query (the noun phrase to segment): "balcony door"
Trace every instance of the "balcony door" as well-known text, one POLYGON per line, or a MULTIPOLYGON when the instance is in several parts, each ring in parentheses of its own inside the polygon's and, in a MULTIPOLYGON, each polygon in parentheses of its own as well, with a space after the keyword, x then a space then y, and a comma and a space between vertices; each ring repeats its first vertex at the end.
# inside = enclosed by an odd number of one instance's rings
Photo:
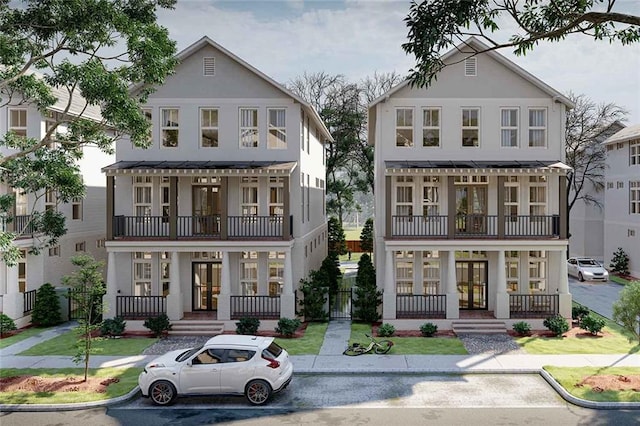
POLYGON ((483 234, 487 233, 487 187, 478 185, 465 185, 456 187, 456 232, 460 234, 483 234))
POLYGON ((193 233, 197 235, 209 235, 218 234, 220 230, 219 222, 221 205, 220 194, 220 186, 206 185, 208 186, 192 186, 192 197, 193 233))
POLYGON ((487 309, 487 297, 488 265, 488 261, 456 261, 456 272, 457 286, 459 297, 459 308, 466 310, 482 310, 487 309))
POLYGON ((193 281, 192 286, 193 302, 192 311, 217 311, 218 296, 220 292, 221 280, 221 262, 193 262, 193 281))

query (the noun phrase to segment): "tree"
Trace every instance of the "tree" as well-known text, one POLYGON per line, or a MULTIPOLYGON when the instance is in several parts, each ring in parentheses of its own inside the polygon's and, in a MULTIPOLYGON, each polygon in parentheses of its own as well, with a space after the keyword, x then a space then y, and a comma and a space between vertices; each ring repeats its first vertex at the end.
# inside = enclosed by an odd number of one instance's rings
POLYGON ((360 245, 361 249, 371 254, 373 251, 374 233, 373 222, 373 218, 368 218, 366 221, 364 226, 361 232, 360 241, 360 245))
POLYGON ((626 285, 620 293, 619 299, 613 305, 613 319, 620 324, 636 338, 640 345, 640 281, 635 281, 626 285))
MULTIPOLYGON (((81 1, 27 0, 20 2, 0 1, 0 106, 34 106, 48 119, 46 133, 40 140, 10 132, 0 136, 0 145, 6 154, 0 157, 0 180, 9 187, 36 197, 29 213, 29 220, 13 232, 0 232, 0 251, 5 262, 14 266, 20 253, 12 241, 23 232, 34 231, 40 238, 31 251, 36 254, 43 247, 55 245, 58 238, 66 232, 63 216, 54 210, 38 213, 35 209, 38 199, 48 191, 55 193, 60 203, 84 196, 84 186, 76 164, 83 154, 82 148, 90 144, 106 152, 112 152, 114 140, 127 133, 134 144, 142 147, 148 145, 150 126, 140 107, 156 85, 161 84, 175 66, 175 43, 169 39, 168 31, 156 23, 156 11, 160 8, 172 9, 177 0, 85 0, 81 1), (128 93, 131 85, 139 85, 143 88, 133 97, 128 93)), ((12 216, 13 194, 0 195, 0 213, 7 222, 16 224, 12 216)))
POLYGON ((32 315, 32 323, 38 326, 45 327, 56 325, 62 322, 60 302, 54 287, 49 283, 45 283, 37 290, 35 303, 32 315))
POLYGON ((382 302, 382 291, 377 290, 376 281, 376 274, 369 254, 363 254, 358 263, 358 273, 356 277, 356 283, 355 296, 353 301, 354 311, 354 316, 360 320, 371 323, 379 320, 381 316, 378 312, 378 308, 382 302))
POLYGON ((469 57, 491 50, 513 48, 515 55, 524 55, 542 41, 556 42, 564 39, 570 34, 580 33, 596 40, 606 40, 626 45, 640 41, 640 17, 619 12, 616 8, 616 0, 559 0, 551 1, 529 0, 430 0, 422 1, 412 0, 408 16, 404 19, 408 28, 408 42, 401 45, 406 52, 415 56, 417 64, 410 72, 409 79, 417 86, 428 86, 436 76, 446 65, 441 59, 440 51, 449 50, 470 36, 474 36, 488 44, 488 48, 479 52, 470 52, 469 57), (493 34, 502 28, 510 29, 515 28, 507 41, 499 42, 493 34))
POLYGON ((347 253, 347 250, 345 234, 341 224, 336 217, 330 217, 328 223, 328 253, 334 253, 338 255, 342 255, 347 253))
POLYGON ((79 255, 71 258, 71 263, 79 268, 70 275, 63 277, 63 283, 70 287, 69 296, 76 310, 76 315, 78 319, 78 326, 73 329, 79 337, 76 343, 76 353, 72 361, 79 364, 84 361, 84 381, 87 381, 90 355, 98 352, 92 343, 97 339, 91 335, 102 327, 101 317, 105 309, 102 300, 106 292, 102 275, 103 262, 99 261, 88 255, 79 255))
POLYGON ((328 290, 327 283, 318 271, 312 270, 308 279, 300 279, 301 284, 300 289, 303 294, 303 298, 300 302, 301 306, 301 310, 296 314, 304 317, 306 321, 324 321, 329 317, 328 313, 325 309, 328 298, 328 290))
POLYGON ((617 273, 623 275, 629 275, 629 257, 623 249, 620 246, 613 255, 612 259, 609 266, 612 272, 617 273))

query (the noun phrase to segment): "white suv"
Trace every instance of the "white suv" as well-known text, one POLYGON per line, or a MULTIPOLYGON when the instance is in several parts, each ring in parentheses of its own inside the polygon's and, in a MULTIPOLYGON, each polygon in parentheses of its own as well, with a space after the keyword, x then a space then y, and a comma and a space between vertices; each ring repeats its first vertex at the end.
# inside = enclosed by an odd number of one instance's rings
POLYGON ((147 364, 138 379, 139 386, 144 397, 149 397, 156 405, 168 405, 174 402, 177 396, 198 395, 245 395, 250 404, 259 405, 266 403, 272 394, 281 391, 290 383, 293 372, 293 366, 286 351, 274 342, 274 338, 242 335, 219 335, 210 339, 202 346, 169 352, 147 364))

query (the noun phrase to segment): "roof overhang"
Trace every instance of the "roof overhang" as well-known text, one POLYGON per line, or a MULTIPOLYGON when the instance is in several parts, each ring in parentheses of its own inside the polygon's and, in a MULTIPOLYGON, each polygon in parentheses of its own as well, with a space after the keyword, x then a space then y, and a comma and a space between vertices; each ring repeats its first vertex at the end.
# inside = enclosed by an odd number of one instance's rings
POLYGON ((194 176, 243 176, 247 175, 258 176, 289 176, 297 166, 297 162, 251 161, 246 162, 228 161, 120 161, 102 168, 102 172, 108 176, 123 175, 194 176))
POLYGON ((565 175, 569 171, 573 169, 560 161, 468 161, 385 161, 385 176, 403 176, 411 174, 422 175, 467 175, 471 174, 484 175, 488 174, 499 175, 536 174, 554 174, 565 175))

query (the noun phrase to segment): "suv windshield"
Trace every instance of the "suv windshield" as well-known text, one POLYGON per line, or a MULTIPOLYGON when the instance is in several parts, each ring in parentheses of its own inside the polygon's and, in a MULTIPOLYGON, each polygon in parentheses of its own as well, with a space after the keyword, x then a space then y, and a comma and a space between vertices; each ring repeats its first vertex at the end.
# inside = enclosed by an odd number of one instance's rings
POLYGON ((200 345, 196 347, 183 352, 177 356, 175 360, 178 362, 181 362, 187 359, 199 351, 203 346, 204 345, 200 345))

